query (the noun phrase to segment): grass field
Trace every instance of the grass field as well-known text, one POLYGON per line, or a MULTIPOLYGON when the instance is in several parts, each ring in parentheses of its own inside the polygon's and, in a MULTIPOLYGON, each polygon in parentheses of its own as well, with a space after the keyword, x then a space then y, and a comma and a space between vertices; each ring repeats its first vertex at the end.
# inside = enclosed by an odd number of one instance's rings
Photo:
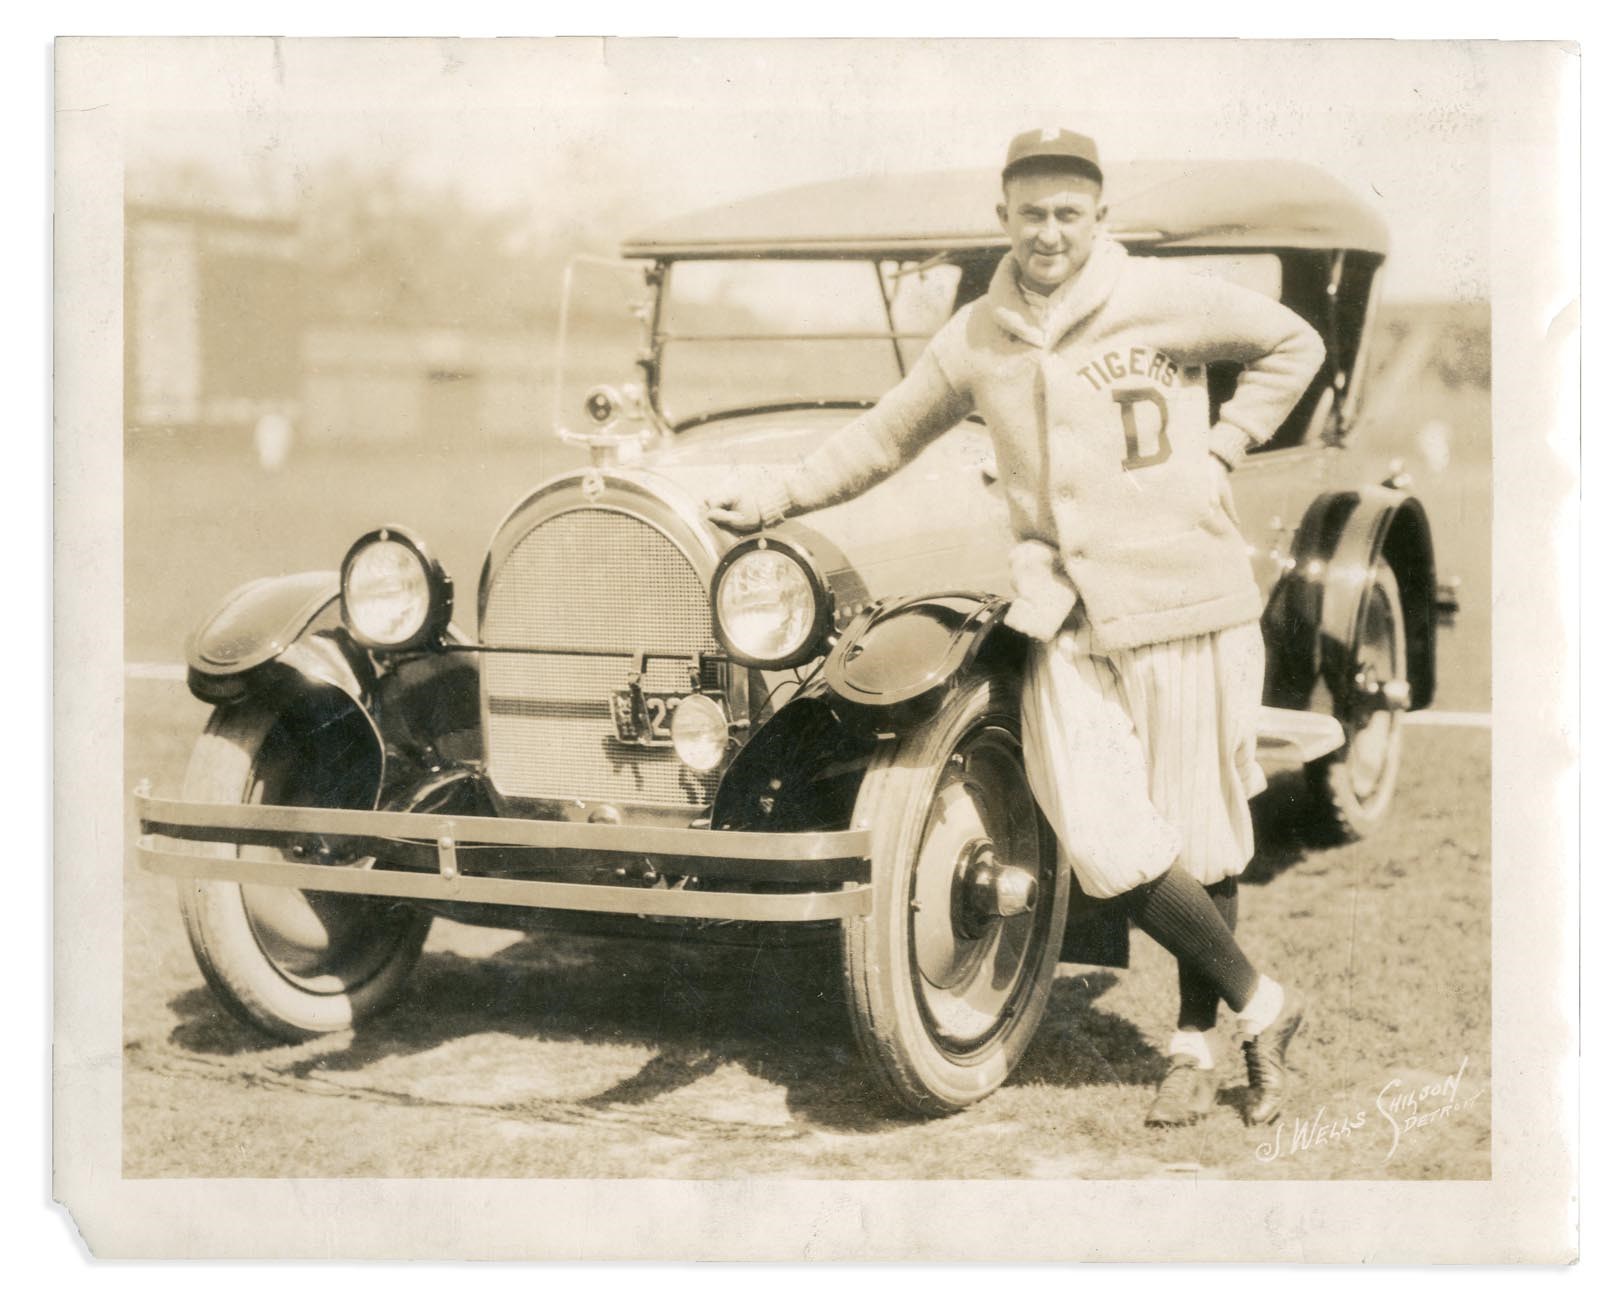
MULTIPOLYGON (((1141 1125, 1177 997, 1170 959, 1138 936, 1130 971, 1060 967, 1042 1031, 1008 1087, 949 1121, 915 1122, 887 1110, 870 1089, 850 1041, 834 961, 824 949, 746 950, 489 932, 438 923, 403 1007, 357 1032, 291 1048, 268 1043, 227 1018, 204 988, 183 935, 170 882, 144 875, 133 860, 131 807, 125 856, 124 1173, 130 1177, 269 1176, 990 1177, 1483 1178, 1489 1176, 1490 744, 1488 730, 1411 727, 1396 814, 1380 837, 1334 850, 1296 841, 1296 775, 1283 776, 1259 804, 1260 852, 1246 879, 1241 940, 1259 962, 1312 996, 1312 1016, 1291 1054, 1298 1080, 1281 1135, 1245 1128, 1237 1115, 1243 1066, 1231 1064, 1223 1107, 1194 1128, 1152 1135, 1141 1125), (1459 1075, 1452 1113, 1395 1136, 1408 1113, 1396 1100, 1459 1075)), ((242 452, 192 453, 145 439, 126 458, 126 659, 174 663, 200 610, 243 579, 335 564, 348 541, 369 526, 399 520, 420 529, 458 579, 458 602, 470 602, 481 552, 501 513, 533 482, 573 459, 555 445, 439 448, 429 455, 302 453, 277 474, 256 472, 242 452)), ((1431 383, 1404 392, 1361 448, 1376 464, 1407 451, 1427 419, 1448 422, 1458 448, 1448 469, 1412 468, 1435 525, 1441 571, 1462 576, 1463 614, 1441 645, 1439 708, 1489 710, 1489 459, 1486 391, 1431 383)), ((174 787, 206 711, 177 683, 131 678, 126 691, 125 778, 174 787)))

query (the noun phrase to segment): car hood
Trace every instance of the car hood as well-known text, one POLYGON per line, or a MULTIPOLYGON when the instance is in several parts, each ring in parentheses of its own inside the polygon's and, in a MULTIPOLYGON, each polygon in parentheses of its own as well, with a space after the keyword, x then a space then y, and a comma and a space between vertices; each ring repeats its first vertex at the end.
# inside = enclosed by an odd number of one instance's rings
MULTIPOLYGON (((802 517, 784 526, 810 548, 843 599, 873 600, 890 596, 954 590, 1008 592, 1010 527, 1000 491, 991 486, 992 450, 986 428, 968 421, 946 433, 895 474, 853 500, 802 517)), ((832 409, 751 414, 694 428, 644 458, 637 467, 665 478, 700 500, 795 472, 808 453, 850 422, 857 413, 832 409)))

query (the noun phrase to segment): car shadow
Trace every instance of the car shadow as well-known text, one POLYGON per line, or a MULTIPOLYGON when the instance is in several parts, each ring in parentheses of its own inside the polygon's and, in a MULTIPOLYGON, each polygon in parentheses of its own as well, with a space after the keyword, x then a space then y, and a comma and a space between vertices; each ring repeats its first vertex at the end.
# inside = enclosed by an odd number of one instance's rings
MULTIPOLYGON (((461 1040, 499 1034, 531 1042, 648 1049, 645 1063, 603 1089, 577 1098, 574 1104, 591 1109, 642 1106, 700 1081, 725 1066, 737 1066, 784 1088, 794 1114, 819 1123, 862 1126, 863 1108, 878 1104, 864 1069, 857 1063, 834 956, 826 946, 710 946, 683 939, 661 941, 532 932, 488 958, 445 952, 425 952, 399 1006, 358 1026, 336 1051, 321 1045, 297 1060, 284 1045, 235 1020, 205 988, 189 990, 168 1004, 180 1020, 168 1037, 179 1048, 196 1054, 233 1056, 277 1050, 291 1054, 277 1074, 290 1079, 367 1070, 382 1062, 418 1056, 461 1040)), ((515 1103, 489 1107, 514 1113, 515 1103)))
POLYGON ((1271 776, 1266 790, 1253 799, 1251 805, 1256 844, 1256 853, 1239 879, 1247 885, 1264 885, 1305 860, 1310 852, 1332 845, 1325 823, 1318 819, 1301 770, 1294 769, 1271 776))
POLYGON ((232 1056, 278 1048, 283 1045, 281 1040, 268 1036, 236 1019, 222 1005, 210 988, 200 986, 173 997, 167 1006, 180 1021, 168 1035, 168 1042, 190 1054, 208 1056, 232 1056))
POLYGON ((1165 1057, 1135 1024, 1094 1005, 1117 981, 1117 977, 1108 970, 1090 970, 1055 980, 1047 1013, 1037 1034, 1013 1074, 1013 1083, 1036 1083, 1068 1088, 1158 1081, 1165 1070, 1165 1057))
MULTIPOLYGON (((400 1006, 355 1028, 342 1048, 319 1046, 302 1056, 232 1018, 205 988, 189 990, 170 1003, 180 1020, 169 1040, 190 1053, 237 1056, 276 1050, 285 1058, 272 1064, 277 1078, 309 1080, 360 1071, 495 1034, 545 1045, 571 1043, 599 1048, 648 1049, 648 1058, 601 1089, 568 1100, 553 1086, 551 1096, 473 1106, 503 1113, 537 1115, 557 1100, 576 1113, 650 1107, 732 1066, 779 1089, 790 1117, 810 1126, 841 1133, 883 1133, 927 1122, 898 1107, 876 1088, 854 1044, 835 950, 829 945, 730 948, 674 942, 531 933, 488 958, 426 953, 400 1006)), ((1072 1087, 1157 1080, 1164 1062, 1134 1025, 1094 1005, 1117 978, 1110 972, 1092 970, 1056 979, 1043 1024, 1012 1081, 1072 1087)), ((508 1049, 506 1062, 527 1061, 526 1052, 508 1049)))

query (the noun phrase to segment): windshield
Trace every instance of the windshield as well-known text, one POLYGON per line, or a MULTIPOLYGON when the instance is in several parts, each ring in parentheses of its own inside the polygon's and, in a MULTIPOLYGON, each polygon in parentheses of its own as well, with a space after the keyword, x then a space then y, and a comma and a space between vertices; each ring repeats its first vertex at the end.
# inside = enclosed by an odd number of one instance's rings
POLYGON ((660 408, 668 421, 677 425, 737 409, 811 402, 871 404, 898 381, 951 312, 961 271, 953 264, 882 261, 720 260, 675 262, 666 279, 657 336, 660 351, 660 408))
MULTIPOLYGON (((557 401, 557 425, 582 428, 584 391, 610 381, 642 421, 649 382, 637 362, 653 350, 657 364, 654 395, 657 415, 670 426, 681 427, 741 411, 815 405, 870 406, 900 379, 958 303, 985 288, 994 260, 969 263, 966 290, 962 290, 963 267, 938 255, 926 260, 727 259, 674 261, 660 274, 658 299, 642 264, 576 260, 566 282, 557 401)), ((1168 255, 1195 272, 1223 277, 1279 299, 1282 289, 1282 261, 1273 253, 1168 255)))

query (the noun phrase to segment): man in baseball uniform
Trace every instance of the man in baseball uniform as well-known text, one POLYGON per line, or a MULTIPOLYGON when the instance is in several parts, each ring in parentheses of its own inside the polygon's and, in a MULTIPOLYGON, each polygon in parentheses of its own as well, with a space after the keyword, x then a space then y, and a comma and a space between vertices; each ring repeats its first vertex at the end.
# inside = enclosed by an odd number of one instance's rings
POLYGON ((1180 1004, 1167 1073, 1146 1119, 1152 1126, 1189 1123, 1215 1105, 1217 1004, 1226 1001, 1242 1035, 1250 1088, 1244 1114, 1251 1125, 1272 1122, 1284 1104, 1287 1046, 1303 1020, 1303 1000, 1252 965, 1235 940, 1237 877, 1254 853, 1248 799, 1265 785, 1253 753, 1264 666, 1258 591, 1233 513, 1227 477, 1251 443, 1268 440, 1312 381, 1324 357, 1320 338, 1296 313, 1263 295, 1153 258, 1133 258, 1103 231, 1102 173, 1094 140, 1056 128, 1018 135, 1008 149, 998 213, 1012 244, 986 294, 952 316, 898 387, 810 455, 795 473, 749 494, 712 498, 709 518, 739 533, 839 502, 874 485, 967 415, 980 414, 991 432, 1015 538, 1010 625, 1033 638, 1023 689, 1022 731, 1029 781, 1079 882, 1092 897, 1122 897, 1135 924, 1177 957, 1180 1004), (1243 364, 1235 391, 1212 424, 1205 365, 1218 360, 1243 364))

